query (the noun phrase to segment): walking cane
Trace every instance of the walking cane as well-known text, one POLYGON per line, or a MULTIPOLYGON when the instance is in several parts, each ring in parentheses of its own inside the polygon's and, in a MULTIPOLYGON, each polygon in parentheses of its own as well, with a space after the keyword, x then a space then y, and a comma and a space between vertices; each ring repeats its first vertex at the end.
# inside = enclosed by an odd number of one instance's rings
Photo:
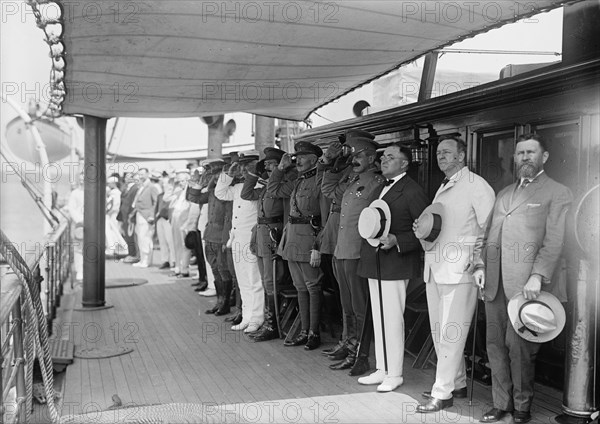
POLYGON ((386 341, 385 332, 384 317, 383 306, 382 285, 381 281, 380 258, 380 251, 381 243, 376 249, 376 268, 378 284, 379 298, 380 311, 380 315, 382 330, 383 351, 384 359, 384 370, 387 375, 388 369, 387 356, 386 341))
POLYGON ((477 332, 479 301, 480 298, 483 298, 483 293, 480 287, 479 290, 479 295, 476 301, 474 317, 473 332, 472 354, 471 371, 470 391, 469 400, 469 406, 472 406, 473 393, 474 383, 475 357, 476 341, 477 332))

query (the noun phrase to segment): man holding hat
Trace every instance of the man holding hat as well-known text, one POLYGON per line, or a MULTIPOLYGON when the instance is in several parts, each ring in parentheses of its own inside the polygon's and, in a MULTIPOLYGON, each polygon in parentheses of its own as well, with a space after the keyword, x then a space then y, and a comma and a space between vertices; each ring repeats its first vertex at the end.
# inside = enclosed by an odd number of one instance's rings
MULTIPOLYGON (((377 145, 373 142, 374 136, 363 130, 349 130, 346 135, 345 145, 337 142, 330 145, 331 155, 341 161, 349 163, 348 172, 344 172, 336 165, 325 173, 321 189, 325 195, 334 198, 341 195, 339 224, 337 228, 338 235, 333 258, 333 269, 340 288, 340 297, 346 324, 346 338, 347 356, 341 361, 329 367, 335 370, 350 369, 355 365, 361 333, 365 321, 369 287, 366 278, 359 276, 357 271, 360 258, 362 239, 358 231, 358 222, 361 211, 370 204, 370 200, 375 191, 379 192, 386 179, 376 173, 373 164, 376 155, 377 145), (344 148, 348 151, 348 155, 339 155, 344 148)), ((364 372, 369 369, 368 356, 360 359, 366 364, 362 366, 364 372)), ((370 338, 366 342, 365 352, 369 352, 370 338)))
POLYGON ((290 205, 290 215, 284 229, 278 252, 288 262, 294 285, 298 292, 299 309, 302 325, 300 334, 293 340, 285 342, 287 346, 295 346, 304 345, 306 350, 314 350, 321 345, 320 332, 321 281, 320 257, 318 238, 322 228, 321 218, 327 214, 326 203, 321 193, 322 173, 317 171, 316 164, 323 151, 317 145, 304 141, 295 144, 296 168, 299 174, 297 181, 285 181, 285 172, 292 164, 292 155, 284 154, 277 168, 273 170, 267 186, 267 194, 278 198, 289 199, 290 205))
POLYGON ((133 266, 147 268, 152 260, 154 224, 156 204, 157 204, 158 192, 156 188, 151 182, 149 172, 147 168, 140 168, 138 172, 138 176, 140 183, 140 187, 135 196, 133 203, 133 209, 130 215, 135 213, 135 232, 140 253, 140 261, 133 266))
POLYGON ((469 265, 482 241, 486 222, 491 212, 494 201, 494 193, 488 182, 465 167, 466 143, 457 136, 441 138, 437 148, 437 161, 440 169, 446 176, 432 203, 444 213, 436 213, 441 219, 438 236, 424 235, 420 227, 426 220, 424 216, 415 221, 414 230, 422 240, 425 251, 424 277, 431 331, 437 357, 436 378, 432 391, 422 394, 428 400, 416 408, 419 413, 432 413, 453 406, 453 397, 467 397, 465 364, 463 353, 477 300, 477 290, 469 265))
MULTIPOLYGON (((257 342, 270 340, 279 337, 275 313, 275 301, 274 280, 278 276, 273 274, 273 254, 277 251, 278 242, 282 234, 284 213, 283 200, 267 193, 265 180, 262 184, 256 166, 250 162, 246 167, 245 179, 241 194, 241 199, 257 202, 258 208, 256 235, 256 255, 258 259, 258 265, 265 295, 265 320, 260 330, 250 337, 257 342)), ((285 152, 276 148, 268 147, 264 149, 265 156, 263 160, 265 173, 269 176, 279 164, 285 152)))
POLYGON ((243 178, 239 179, 238 183, 232 185, 235 178, 241 176, 246 166, 250 166, 258 162, 259 156, 257 150, 239 152, 239 161, 232 164, 227 173, 222 173, 217 182, 215 189, 215 196, 220 200, 233 202, 232 225, 229 239, 227 243, 232 249, 235 271, 242 302, 242 321, 231 328, 235 330, 242 330, 246 333, 256 332, 264 322, 264 292, 256 257, 250 249, 252 230, 257 221, 257 202, 242 199, 241 194, 243 186, 243 178))
POLYGON ((487 332, 487 350, 492 372, 493 409, 484 414, 482 422, 496 422, 512 411, 515 423, 524 423, 531 420, 530 409, 533 397, 536 355, 542 343, 558 335, 564 323, 564 311, 558 300, 548 293, 556 289, 556 293, 562 293, 556 282, 561 280, 556 272, 564 242, 566 216, 572 200, 572 194, 568 188, 548 177, 543 168, 549 156, 544 140, 538 134, 526 134, 518 138, 515 152, 518 180, 501 191, 496 200, 486 234, 483 259, 476 260, 474 276, 479 286, 485 289, 487 332))
POLYGON ((406 287, 410 279, 419 276, 421 246, 412 231, 412 223, 426 207, 428 200, 424 190, 406 174, 412 160, 411 150, 398 144, 393 144, 385 149, 381 162, 382 175, 386 178, 386 182, 373 191, 368 203, 370 207, 364 209, 359 218, 358 230, 363 238, 357 272, 362 277, 368 280, 375 339, 376 371, 369 375, 358 379, 358 384, 371 385, 378 385, 377 391, 384 392, 393 391, 403 383, 404 337, 404 314, 406 298, 406 287))

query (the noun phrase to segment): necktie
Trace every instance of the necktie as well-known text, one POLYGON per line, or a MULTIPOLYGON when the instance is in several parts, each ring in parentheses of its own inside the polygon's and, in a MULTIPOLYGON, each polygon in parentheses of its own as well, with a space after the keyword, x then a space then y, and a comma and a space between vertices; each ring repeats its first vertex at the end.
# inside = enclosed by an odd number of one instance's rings
POLYGON ((388 179, 384 185, 385 186, 389 186, 393 184, 395 180, 393 179, 389 179, 389 181, 388 179))
POLYGON ((449 180, 446 176, 442 182, 442 187, 444 187, 449 181, 449 180))
POLYGON ((524 179, 519 188, 522 190, 526 188, 531 182, 529 179, 524 179))

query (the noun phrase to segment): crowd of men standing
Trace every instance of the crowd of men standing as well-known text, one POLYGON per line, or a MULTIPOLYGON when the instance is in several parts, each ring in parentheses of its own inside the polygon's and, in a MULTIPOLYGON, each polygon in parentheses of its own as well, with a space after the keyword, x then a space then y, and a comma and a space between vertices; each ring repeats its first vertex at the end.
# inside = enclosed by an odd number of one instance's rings
POLYGON ((370 133, 352 129, 324 151, 315 143, 298 141, 292 154, 270 147, 263 152, 249 151, 204 161, 199 169, 177 171, 174 178, 144 170, 124 176, 119 216, 129 255, 123 261, 147 268, 151 262, 153 232, 156 227, 161 251, 161 268, 172 268, 174 276, 188 277, 190 257, 195 254, 200 272, 195 290, 217 295, 217 303, 205 313, 226 316, 235 304, 238 313, 228 318, 234 330, 244 331, 256 343, 279 338, 278 294, 289 280, 296 290, 301 327, 296 337, 286 338, 285 345, 313 350, 321 346, 322 286, 333 270, 342 308, 343 330, 338 344, 321 352, 333 361, 331 370, 349 370, 350 375, 362 375, 371 369, 369 350, 374 342, 375 371, 358 379, 358 384, 377 385, 377 392, 393 391, 403 384, 404 341, 404 317, 407 283, 412 279, 424 279, 431 329, 437 360, 435 382, 417 411, 426 414, 452 407, 454 398, 467 397, 467 383, 463 353, 478 297, 484 296, 487 319, 487 347, 492 373, 494 408, 483 415, 482 422, 496 422, 511 412, 516 423, 529 422, 535 372, 535 358, 541 343, 556 333, 557 327, 545 324, 562 314, 547 294, 554 288, 553 275, 563 247, 566 214, 572 199, 569 190, 546 175, 543 168, 550 154, 543 139, 534 134, 521 135, 516 142, 515 158, 518 180, 496 195, 488 183, 465 165, 467 146, 459 137, 441 138, 436 147, 437 164, 446 177, 431 201, 421 186, 407 174, 412 162, 411 150, 395 143, 381 150, 370 133), (514 302, 519 302, 518 326, 510 311, 514 302), (548 309, 539 313, 540 304, 548 309))

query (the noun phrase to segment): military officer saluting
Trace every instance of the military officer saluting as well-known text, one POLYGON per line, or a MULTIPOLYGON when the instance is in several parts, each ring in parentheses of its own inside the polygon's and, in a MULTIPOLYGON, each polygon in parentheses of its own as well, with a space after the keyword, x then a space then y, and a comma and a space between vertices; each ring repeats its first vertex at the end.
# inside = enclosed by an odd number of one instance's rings
MULTIPOLYGON (((366 278, 359 276, 357 272, 362 242, 358 229, 358 222, 361 211, 369 206, 371 195, 384 184, 385 180, 377 171, 373 164, 376 156, 377 145, 373 142, 374 136, 366 132, 357 130, 347 132, 345 145, 334 143, 331 147, 342 151, 341 160, 345 157, 350 164, 352 172, 348 174, 337 171, 337 166, 325 173, 322 188, 324 194, 331 196, 342 193, 341 208, 337 242, 334 254, 333 265, 335 274, 340 286, 340 296, 347 323, 347 355, 344 360, 329 367, 336 370, 352 368, 355 364, 361 332, 365 319, 368 296, 368 284, 366 278)), ((360 357, 362 373, 368 371, 368 357, 360 357)), ((371 340, 368 336, 363 342, 370 344, 371 340)))
MULTIPOLYGON (((258 259, 258 265, 265 294, 265 320, 258 332, 250 335, 253 340, 259 342, 273 339, 279 337, 277 325, 275 321, 275 288, 272 262, 273 256, 277 248, 277 242, 281 235, 283 228, 284 208, 282 199, 267 193, 266 181, 260 180, 256 167, 248 167, 241 195, 242 200, 257 201, 258 209, 256 237, 256 255, 258 259), (258 181, 263 181, 262 185, 257 185, 258 181)), ((268 147, 264 149, 265 156, 263 160, 265 171, 269 176, 278 165, 285 152, 276 148, 268 147)))
POLYGON ((292 163, 292 155, 285 153, 277 169, 273 170, 267 186, 267 195, 287 199, 290 203, 290 215, 284 229, 278 252, 288 263, 293 282, 298 292, 298 302, 302 326, 302 330, 298 337, 286 343, 287 346, 305 345, 305 349, 310 350, 317 348, 321 344, 319 328, 320 323, 321 281, 320 256, 318 237, 322 228, 321 217, 326 216, 325 202, 321 192, 322 172, 317 171, 316 164, 323 151, 318 146, 308 142, 300 141, 295 146, 296 165, 299 175, 296 181, 285 181, 285 171, 292 163))

